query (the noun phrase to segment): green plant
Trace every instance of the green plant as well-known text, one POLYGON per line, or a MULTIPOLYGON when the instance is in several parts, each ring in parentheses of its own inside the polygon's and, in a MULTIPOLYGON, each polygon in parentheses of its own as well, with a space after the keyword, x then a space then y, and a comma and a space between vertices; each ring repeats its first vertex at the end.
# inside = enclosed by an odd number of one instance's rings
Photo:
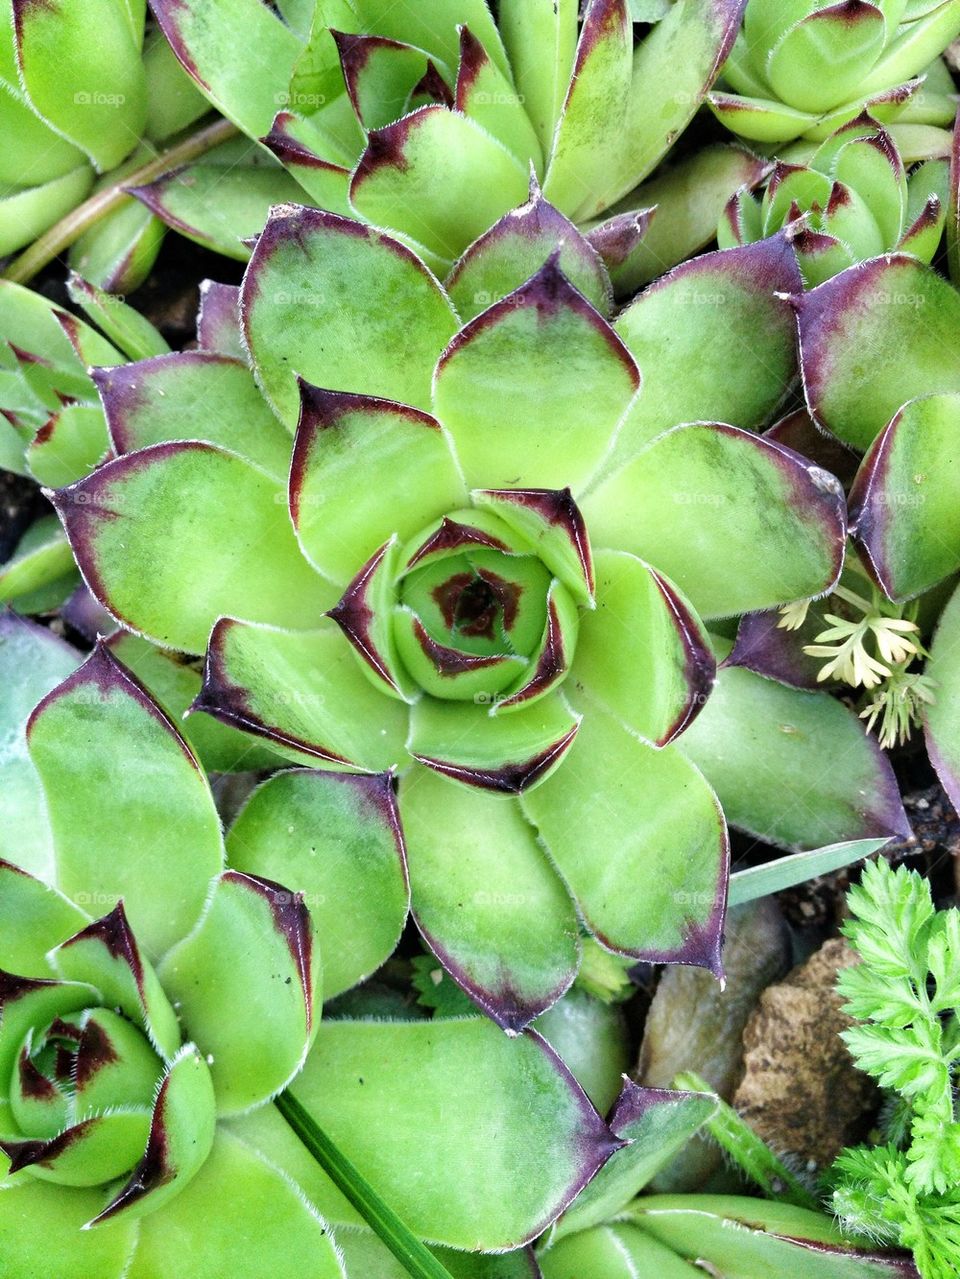
POLYGON ((911 1249, 923 1279, 946 1279, 960 1268, 960 1196, 956 1185, 960 1167, 960 1124, 955 1111, 954 1089, 960 1046, 960 913, 954 908, 936 911, 927 880, 903 867, 894 871, 882 860, 866 867, 861 882, 849 892, 851 918, 844 929, 861 962, 842 971, 837 982, 847 1011, 858 1023, 842 1034, 858 1066, 894 1095, 885 1118, 887 1144, 844 1150, 832 1172, 834 1209, 848 1231, 911 1249))
POLYGON ((902 250, 929 263, 941 241, 947 208, 948 166, 945 160, 930 159, 908 174, 892 135, 864 112, 823 140, 807 164, 777 163, 759 201, 745 188, 732 197, 719 221, 718 238, 721 247, 756 241, 788 225, 794 228, 793 242, 806 287, 813 287, 857 262, 887 251, 902 250))
MULTIPOLYGON (((223 840, 207 777, 170 720, 104 643, 85 662, 48 632, 5 613, 0 618, 4 753, 0 847, 0 1136, 5 1154, 0 1199, 4 1265, 11 1277, 32 1274, 37 1267, 104 1278, 163 1273, 172 1237, 180 1240, 179 1273, 204 1277, 234 1272, 270 1253, 277 1274, 343 1275, 330 1227, 349 1257, 364 1224, 299 1144, 270 1100, 291 1084, 283 1112, 314 1145, 324 1167, 399 1247, 402 1243, 366 1183, 372 1183, 418 1235, 461 1248, 518 1248, 559 1212, 618 1144, 555 1054, 535 1035, 508 1039, 483 1017, 438 1018, 430 1022, 320 1020, 320 980, 328 997, 352 986, 391 953, 406 913, 405 869, 389 779, 289 771, 273 777, 255 792, 223 840), (506 1129, 517 1142, 507 1168, 496 1135, 506 1129), (289 892, 274 879, 278 866, 304 886, 289 892), (357 1178, 328 1138, 360 1169, 357 1178)), ((453 1273, 481 1274, 444 1249, 440 1254, 453 1273)))
POLYGON ((721 88, 708 99, 716 117, 734 133, 762 144, 778 144, 800 138, 819 142, 866 108, 877 120, 949 125, 954 114, 949 73, 934 61, 960 30, 960 6, 953 0, 845 0, 831 5, 820 0, 748 0, 742 29, 723 68, 721 88))
MULTIPOLYGON (((502 0, 495 20, 484 0, 434 0, 429 5, 395 4, 379 0, 288 0, 275 15, 256 0, 230 0, 212 7, 203 0, 155 0, 153 10, 180 61, 212 103, 252 139, 263 139, 320 207, 383 227, 411 246, 434 271, 444 276, 470 245, 523 199, 533 170, 551 204, 578 224, 615 214, 590 234, 619 286, 635 287, 707 242, 723 201, 743 182, 751 163, 741 152, 715 149, 697 193, 709 220, 674 218, 657 239, 656 271, 639 243, 651 216, 643 192, 629 194, 652 170, 696 113, 734 39, 744 0, 686 0, 633 13, 627 0, 589 0, 580 23, 578 0, 502 0), (634 16, 652 25, 646 38, 634 44, 634 16)), ((655 198, 667 200, 687 179, 684 171, 660 187, 655 198)))

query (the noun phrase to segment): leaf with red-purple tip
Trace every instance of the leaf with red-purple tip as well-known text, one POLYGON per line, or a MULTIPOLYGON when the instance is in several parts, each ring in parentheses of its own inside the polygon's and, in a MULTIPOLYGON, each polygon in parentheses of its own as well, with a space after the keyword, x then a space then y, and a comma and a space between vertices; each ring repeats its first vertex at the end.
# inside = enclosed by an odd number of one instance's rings
POLYGON ((466 322, 517 289, 540 269, 559 248, 559 267, 566 277, 603 315, 609 315, 612 305, 609 280, 600 251, 590 239, 582 236, 573 223, 542 197, 538 184, 532 179, 530 197, 526 203, 508 212, 469 246, 454 265, 444 284, 462 320, 466 322))
POLYGON ((319 1023, 321 994, 319 939, 302 893, 292 892, 280 884, 231 869, 222 874, 195 929, 165 956, 160 971, 164 987, 176 1001, 182 1021, 207 1055, 219 1113, 236 1113, 261 1104, 280 1092, 300 1069, 319 1023))
POLYGON ((555 692, 529 706, 503 716, 486 714, 486 704, 494 702, 495 692, 485 695, 478 693, 474 703, 425 698, 411 707, 409 751, 417 760, 443 775, 470 786, 517 795, 540 786, 560 765, 578 733, 580 719, 555 692))
POLYGON ((644 291, 618 318, 614 326, 644 372, 644 389, 622 429, 616 455, 625 459, 658 433, 682 422, 718 420, 754 430, 780 403, 796 371, 795 325, 789 304, 778 294, 800 292, 801 282, 793 249, 784 234, 754 244, 710 253, 682 264, 644 291), (764 333, 763 343, 755 341, 756 333, 764 333))
POLYGON ((520 799, 523 809, 568 886, 588 927, 606 948, 653 962, 685 962, 720 972, 720 952, 729 856, 725 824, 717 799, 699 771, 674 746, 658 750, 645 745, 597 706, 589 707, 562 770, 520 799), (584 858, 584 847, 596 849, 596 856, 584 858), (674 850, 671 859, 663 859, 664 846, 674 850))
POLYGON ((667 579, 633 555, 623 551, 600 550, 596 556, 597 588, 595 612, 583 614, 571 675, 574 684, 652 746, 664 746, 682 733, 705 705, 715 679, 716 665, 703 625, 682 593, 667 579))
POLYGON ((91 1226, 123 1216, 135 1218, 153 1212, 177 1196, 201 1168, 213 1145, 216 1121, 216 1105, 210 1069, 195 1044, 188 1043, 177 1053, 162 1081, 154 1104, 146 1150, 130 1177, 101 1212, 89 1222, 91 1226))
POLYGON ((415 699, 417 692, 401 662, 396 643, 393 613, 395 598, 394 582, 396 573, 397 543, 394 537, 371 556, 349 584, 338 602, 328 613, 354 648, 364 674, 387 695, 409 702, 415 699))
POLYGON ((265 738, 280 755, 316 767, 339 767, 379 773, 406 760, 407 709, 401 701, 384 695, 362 671, 355 652, 338 627, 330 619, 318 630, 297 631, 247 624, 227 618, 219 621, 212 632, 202 687, 193 707, 243 731, 265 738))
POLYGON ((921 397, 905 403, 869 448, 850 494, 851 531, 875 580, 889 598, 903 600, 920 594, 960 568, 960 490, 955 459, 960 458, 960 393, 921 397))
POLYGON ((557 1238, 597 1225, 616 1216, 624 1204, 632 1200, 697 1132, 716 1110, 717 1100, 711 1094, 641 1087, 624 1076, 622 1089, 608 1120, 612 1132, 630 1143, 616 1152, 558 1223, 557 1238))
POLYGON ((130 926, 121 902, 112 911, 88 925, 59 945, 50 956, 50 961, 59 976, 66 980, 87 982, 98 989, 106 1005, 120 1009, 128 1020, 141 1028, 149 1040, 166 1059, 171 1059, 180 1047, 181 1036, 176 1015, 158 979, 154 968, 142 954, 130 926))
POLYGON ((165 355, 111 368, 93 369, 92 375, 100 393, 114 450, 119 456, 165 441, 201 439, 235 452, 282 481, 289 470, 290 437, 264 401, 245 363, 224 354, 199 350, 165 355))
POLYGON ((520 536, 535 549, 537 555, 568 589, 579 605, 593 606, 594 572, 588 529, 570 491, 566 490, 529 489, 475 490, 471 496, 477 507, 490 509, 516 534, 520 536))
POLYGON ((814 643, 815 637, 824 626, 817 615, 808 616, 799 630, 787 629, 779 624, 785 619, 778 609, 745 613, 740 619, 734 646, 724 662, 726 666, 743 667, 757 674, 793 687, 810 691, 824 687, 818 676, 823 662, 803 652, 804 645, 814 643))
POLYGON ((58 1017, 77 1012, 90 1005, 96 1006, 100 1000, 97 990, 87 983, 24 977, 0 969, 0 1077, 9 1082, 29 1030, 36 1026, 45 1026, 58 1017))
POLYGON ((219 283, 209 279, 203 279, 199 287, 200 298, 196 326, 197 345, 199 349, 246 361, 248 357, 242 343, 240 323, 240 292, 238 286, 219 283))
POLYGON ((28 729, 29 752, 43 784, 55 842, 58 887, 74 900, 103 910, 123 898, 133 930, 148 956, 161 953, 186 932, 199 916, 211 879, 219 872, 224 857, 219 822, 209 786, 194 757, 171 722, 124 667, 100 643, 81 668, 45 697, 32 713, 28 729), (104 831, 110 831, 109 856, 104 855, 104 831))
POLYGON ((803 691, 762 677, 745 668, 731 667, 720 670, 715 691, 700 717, 680 741, 678 749, 690 758, 715 788, 731 824, 780 847, 795 850, 873 836, 908 837, 910 830, 890 763, 852 711, 827 693, 803 691))
POLYGON ((454 105, 459 112, 472 119, 506 147, 511 154, 525 165, 532 165, 536 171, 542 171, 544 157, 536 132, 525 109, 525 104, 508 75, 499 68, 466 24, 460 27, 460 58, 457 71, 454 105))
POLYGON ((349 33, 332 29, 331 34, 338 52, 347 93, 360 125, 367 131, 383 127, 397 120, 408 111, 411 95, 426 73, 430 62, 429 56, 423 49, 375 34, 349 33))
POLYGON ((435 954, 481 1009, 512 1034, 519 1031, 560 997, 575 978, 580 956, 577 922, 571 899, 537 843, 536 836, 516 804, 455 783, 426 768, 414 768, 402 778, 400 808, 406 834, 414 920, 435 954), (443 824, 436 821, 438 811, 444 813, 443 824))
POLYGON ((473 119, 441 106, 427 106, 367 135, 367 146, 351 178, 350 201, 357 214, 373 223, 386 226, 420 243, 441 262, 453 263, 471 243, 508 210, 523 202, 527 192, 529 171, 526 159, 520 160, 473 119), (442 170, 445 181, 434 185, 431 175, 442 170))
POLYGON ((328 149, 327 140, 318 130, 311 117, 304 118, 288 110, 281 110, 275 117, 270 131, 260 140, 295 178, 316 205, 342 216, 349 216, 349 169, 327 158, 328 149))
POLYGON ((83 927, 87 920, 86 914, 59 891, 5 860, 0 860, 0 968, 26 976, 49 978, 55 974, 46 953, 83 927))
POLYGON ((960 591, 955 591, 941 615, 924 673, 934 684, 934 702, 925 708, 925 739, 930 759, 952 803, 960 807, 960 736, 958 732, 956 707, 960 702, 960 591))
POLYGON ((703 617, 726 616, 825 593, 837 579, 844 561, 846 513, 842 487, 833 475, 778 444, 731 426, 704 422, 676 427, 658 438, 580 504, 595 544, 631 551, 670 576, 703 617))
POLYGON ((290 474, 290 512, 302 548, 319 571, 345 584, 393 534, 405 541, 440 515, 466 504, 466 496, 447 435, 434 417, 410 406, 372 397, 323 390, 301 382, 301 410, 290 474))
POLYGON ((415 1233, 457 1248, 514 1249, 538 1235, 570 1202, 619 1144, 556 1055, 535 1032, 508 1038, 486 1018, 403 1022, 325 1021, 304 1070, 292 1092, 415 1233), (511 1156, 505 1163, 501 1134, 511 1133, 511 1156), (394 1115, 397 1121, 380 1125, 373 1116, 394 1115), (412 1160, 420 1170, 414 1185, 408 1173, 412 1160))
POLYGON ((562 274, 555 254, 529 281, 466 325, 445 350, 436 369, 433 410, 451 433, 468 484, 510 488, 534 485, 578 489, 602 459, 640 386, 640 372, 632 356, 611 327, 562 274), (583 414, 585 397, 591 410, 583 414))
POLYGON ((165 646, 200 653, 217 618, 226 613, 256 622, 303 626, 317 623, 335 599, 335 588, 319 577, 302 556, 291 527, 281 482, 232 451, 199 440, 162 442, 121 457, 52 497, 87 583, 112 614, 130 628, 165 646))
POLYGON ((435 361, 458 327, 455 314, 440 286, 415 255, 396 240, 358 222, 300 206, 282 206, 272 211, 245 273, 241 295, 244 335, 260 386, 284 422, 294 427, 300 410, 299 377, 320 387, 386 397, 423 409, 430 407, 430 380, 435 361), (325 333, 323 344, 315 339, 321 329, 325 333))
POLYGON ((814 421, 852 447, 865 451, 905 401, 934 393, 960 391, 960 348, 956 342, 960 326, 960 295, 934 271, 908 255, 892 254, 852 267, 811 291, 793 298, 798 317, 802 371, 807 402, 814 421))
POLYGON ((409 901, 404 844, 392 774, 361 775, 298 769, 274 775, 255 791, 237 817, 226 839, 230 866, 253 875, 283 881, 291 891, 302 893, 313 919, 321 944, 324 998, 330 999, 369 976, 393 952, 405 922, 409 901), (362 898, 366 904, 362 912, 344 911, 343 903, 362 898))

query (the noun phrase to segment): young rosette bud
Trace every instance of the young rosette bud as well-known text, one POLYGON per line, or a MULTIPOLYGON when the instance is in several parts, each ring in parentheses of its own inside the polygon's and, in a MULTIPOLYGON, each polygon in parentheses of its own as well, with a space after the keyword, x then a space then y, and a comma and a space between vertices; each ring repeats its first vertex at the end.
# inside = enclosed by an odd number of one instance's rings
POLYGON ((252 369, 228 356, 191 352, 97 373, 117 458, 53 497, 88 583, 115 616, 162 645, 207 655, 198 709, 266 740, 289 759, 361 775, 396 770, 415 921, 441 961, 495 1021, 515 1033, 566 990, 580 965, 579 919, 611 950, 630 957, 719 967, 728 839, 715 794, 682 750, 683 734, 710 694, 716 664, 703 621, 825 592, 839 573, 846 531, 842 493, 833 476, 754 432, 795 376, 794 318, 785 296, 802 288, 792 248, 784 236, 693 260, 662 279, 610 323, 566 273, 607 306, 604 279, 574 228, 529 280, 503 246, 511 218, 466 253, 448 294, 406 245, 365 225, 318 210, 278 207, 259 239, 241 289, 240 308, 252 369), (473 318, 461 324, 451 294, 473 318))
POLYGON ((960 31, 960 0, 748 0, 742 30, 723 69, 720 86, 707 100, 715 115, 731 132, 765 145, 801 138, 821 140, 865 108, 882 121, 913 118, 925 124, 949 125, 953 115, 949 77, 935 60, 960 31))
POLYGON ((946 215, 949 174, 946 160, 929 159, 908 173, 892 135, 864 112, 821 143, 807 164, 777 162, 759 200, 746 187, 731 198, 718 225, 718 242, 722 248, 753 242, 788 226, 793 227, 793 241, 806 287, 812 287, 852 265, 882 253, 900 250, 929 263, 940 242, 946 215))

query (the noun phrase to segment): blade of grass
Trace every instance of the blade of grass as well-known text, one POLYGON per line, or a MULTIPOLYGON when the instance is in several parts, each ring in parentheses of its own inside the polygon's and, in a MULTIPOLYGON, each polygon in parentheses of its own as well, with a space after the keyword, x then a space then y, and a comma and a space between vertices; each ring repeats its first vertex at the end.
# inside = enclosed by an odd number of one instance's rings
POLYGON ((449 1272, 409 1230, 346 1156, 317 1124, 309 1113, 289 1091, 276 1098, 274 1104, 305 1147, 366 1222, 376 1233, 413 1279, 452 1279, 449 1272))
POLYGON ((888 843, 889 838, 876 838, 842 842, 786 856, 759 866, 731 873, 728 902, 730 906, 738 905, 785 889, 820 875, 828 874, 869 856, 888 843))

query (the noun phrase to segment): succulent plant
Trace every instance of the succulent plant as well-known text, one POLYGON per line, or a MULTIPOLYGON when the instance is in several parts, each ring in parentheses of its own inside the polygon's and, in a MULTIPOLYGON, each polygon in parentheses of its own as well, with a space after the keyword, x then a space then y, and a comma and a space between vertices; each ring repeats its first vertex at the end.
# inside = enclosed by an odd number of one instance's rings
POLYGON ((955 0, 866 0, 748 0, 742 30, 723 69, 721 87, 709 96, 709 105, 719 120, 732 132, 762 144, 777 144, 801 138, 820 141, 867 108, 878 121, 908 120, 948 126, 954 114, 949 76, 942 67, 930 66, 960 31, 960 4, 955 0))
MULTIPOLYGON (((578 32, 578 0, 503 0, 494 19, 484 0, 440 0, 425 7, 370 0, 321 0, 316 4, 281 4, 276 15, 255 0, 232 0, 213 8, 199 0, 154 0, 153 10, 182 64, 213 104, 252 138, 264 140, 320 207, 391 230, 440 274, 524 196, 532 168, 552 205, 577 223, 597 218, 641 183, 692 119, 730 47, 743 10, 743 0, 685 0, 636 15, 627 0, 589 0, 578 32), (646 38, 634 44, 633 16, 653 24, 646 38)), ((597 248, 617 270, 626 270, 650 215, 638 219, 639 197, 593 234, 597 248)), ((743 159, 731 152, 724 161, 735 191, 743 159)), ((672 265, 707 241, 694 239, 665 265, 672 265)))
POLYGON ((759 201, 745 187, 730 199, 717 228, 720 247, 754 242, 791 224, 796 230, 793 241, 805 285, 812 287, 852 265, 883 252, 899 250, 929 263, 941 242, 947 208, 948 165, 945 160, 930 159, 908 174, 892 135, 865 112, 845 124, 820 144, 807 164, 777 162, 759 201))
POLYGON ((707 698, 716 664, 701 621, 821 593, 835 582, 844 549, 844 513, 836 479, 749 431, 780 399, 795 369, 792 316, 779 294, 800 289, 791 248, 783 237, 694 260, 652 287, 611 325, 584 294, 606 306, 607 286, 577 236, 527 280, 522 262, 504 257, 502 228, 463 257, 448 295, 403 244, 360 224, 310 209, 279 208, 259 239, 240 294, 244 336, 255 375, 234 357, 194 351, 96 372, 117 458, 53 497, 88 585, 116 618, 156 643, 194 653, 207 649, 205 684, 194 706, 264 739, 282 755, 333 769, 398 770, 416 920, 437 955, 491 1016, 515 1031, 556 1000, 578 971, 577 911, 606 947, 630 956, 718 965, 727 855, 724 822, 711 789, 674 743, 707 698), (762 350, 741 341, 733 317, 767 336, 762 350), (461 326, 450 298, 475 318, 461 326), (613 885, 643 882, 638 898, 613 885))
MULTIPOLYGON (((0 615, 4 753, 0 847, 0 1147, 0 1222, 7 1273, 26 1276, 38 1268, 99 1278, 162 1274, 177 1240, 179 1274, 211 1279, 271 1254, 278 1275, 343 1276, 329 1228, 362 1226, 268 1101, 293 1080, 293 1095, 425 1237, 461 1248, 518 1248, 557 1215, 619 1144, 557 1058, 537 1034, 508 1039, 483 1017, 438 1018, 428 1022, 320 1021, 322 947, 324 989, 333 994, 354 984, 392 951, 407 908, 403 852, 389 778, 295 770, 272 777, 249 800, 224 842, 209 784, 189 746, 108 645, 100 643, 86 662, 48 632, 8 614, 0 615), (311 887, 289 892, 264 873, 281 865, 311 887), (506 1168, 497 1135, 506 1129, 518 1144, 506 1168), (22 728, 31 701, 45 689, 43 698, 22 728)), ((369 1275, 359 1260, 348 1275, 369 1275)))

